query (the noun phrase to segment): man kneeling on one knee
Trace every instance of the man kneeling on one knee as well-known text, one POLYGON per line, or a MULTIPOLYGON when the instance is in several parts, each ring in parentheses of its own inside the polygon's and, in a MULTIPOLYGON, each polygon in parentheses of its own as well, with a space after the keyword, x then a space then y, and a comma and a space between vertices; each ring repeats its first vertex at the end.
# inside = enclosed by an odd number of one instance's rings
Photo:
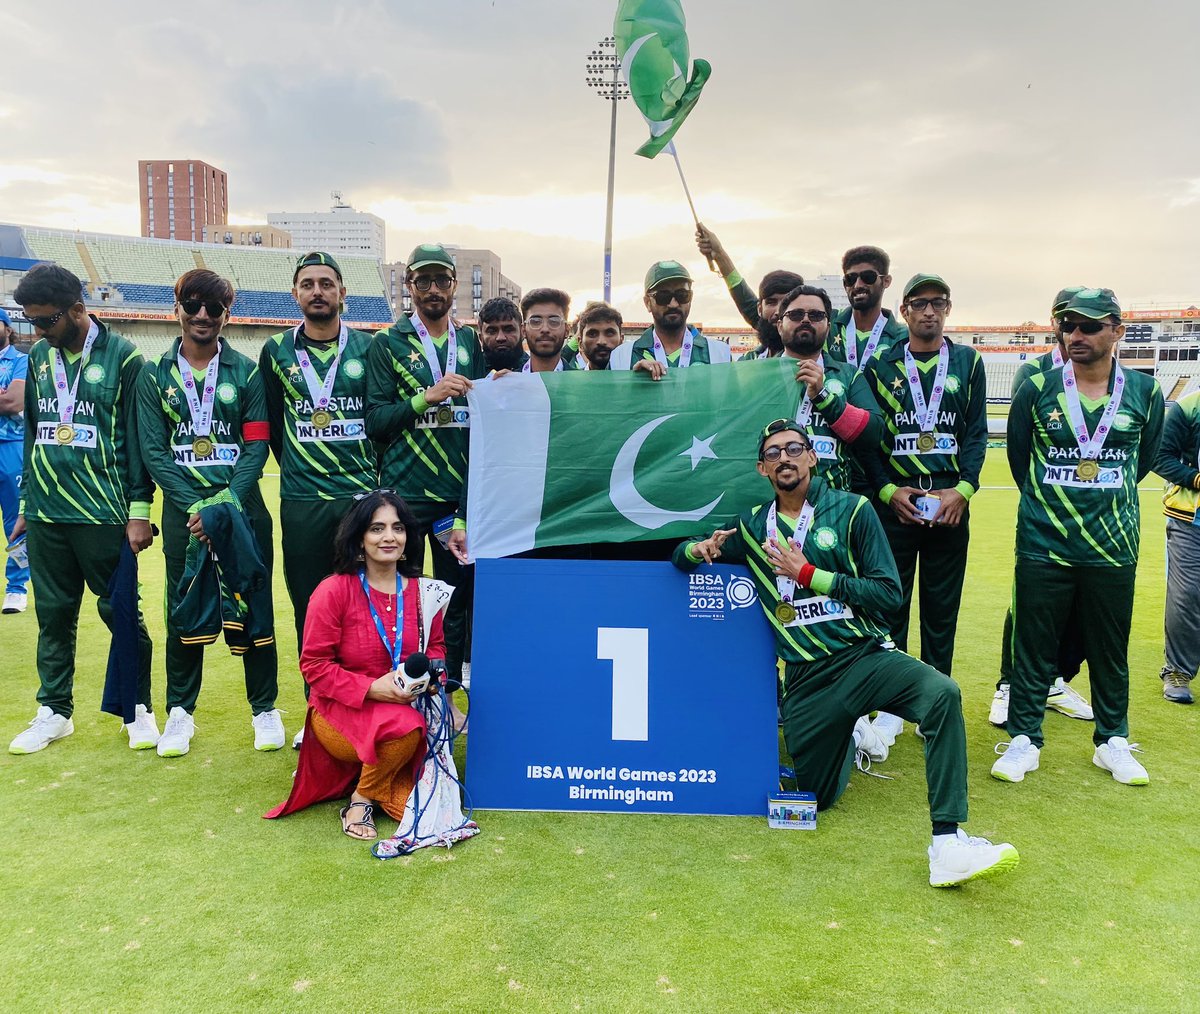
POLYGON ((899 579, 881 524, 865 498, 831 488, 822 478, 811 475, 817 460, 802 426, 784 418, 770 423, 760 435, 757 470, 773 484, 775 499, 747 511, 706 539, 685 541, 676 549, 672 562, 686 571, 716 561, 747 564, 786 667, 782 708, 786 746, 793 759, 799 789, 816 793, 818 808, 833 806, 847 786, 855 756, 854 726, 858 717, 880 709, 918 724, 925 737, 926 771, 934 838, 928 850, 931 885, 951 886, 1012 868, 1019 861, 1015 847, 969 836, 958 827, 967 817, 966 743, 959 688, 949 677, 893 647, 883 617, 897 609, 901 596, 899 579))

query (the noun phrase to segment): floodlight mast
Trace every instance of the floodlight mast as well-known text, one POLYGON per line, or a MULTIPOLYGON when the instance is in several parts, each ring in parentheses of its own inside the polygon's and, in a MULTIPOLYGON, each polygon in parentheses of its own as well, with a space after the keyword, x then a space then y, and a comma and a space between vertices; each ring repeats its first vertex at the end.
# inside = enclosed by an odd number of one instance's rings
POLYGON ((615 159, 617 116, 617 103, 630 97, 629 90, 621 75, 621 65, 616 53, 615 40, 611 35, 601 40, 587 56, 585 83, 602 98, 611 103, 610 147, 609 154, 604 255, 603 292, 605 302, 611 302, 612 258, 612 231, 615 173, 615 159))

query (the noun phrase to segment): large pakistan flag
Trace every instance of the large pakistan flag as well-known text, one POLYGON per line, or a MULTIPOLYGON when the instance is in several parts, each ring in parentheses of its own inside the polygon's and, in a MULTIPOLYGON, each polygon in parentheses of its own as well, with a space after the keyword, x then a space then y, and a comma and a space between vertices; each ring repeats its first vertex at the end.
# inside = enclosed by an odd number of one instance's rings
POLYGON ((642 373, 575 372, 510 375, 476 383, 468 398, 471 416, 468 527, 469 548, 472 558, 497 558, 545 546, 678 538, 709 531, 740 511, 771 498, 770 486, 755 470, 758 434, 773 418, 794 417, 801 393, 791 361, 776 359, 670 371, 657 383, 642 373))

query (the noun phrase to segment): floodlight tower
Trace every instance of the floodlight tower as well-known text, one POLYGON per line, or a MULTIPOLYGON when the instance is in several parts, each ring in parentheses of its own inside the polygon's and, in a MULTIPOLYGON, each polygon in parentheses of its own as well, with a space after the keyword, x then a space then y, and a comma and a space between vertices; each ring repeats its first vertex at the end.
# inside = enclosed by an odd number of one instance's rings
POLYGON ((602 98, 611 103, 611 120, 605 235, 603 286, 604 300, 611 303, 612 255, 612 229, 614 196, 617 107, 618 102, 630 97, 629 90, 621 75, 621 65, 615 49, 615 40, 611 35, 601 40, 586 58, 586 72, 585 83, 602 98))

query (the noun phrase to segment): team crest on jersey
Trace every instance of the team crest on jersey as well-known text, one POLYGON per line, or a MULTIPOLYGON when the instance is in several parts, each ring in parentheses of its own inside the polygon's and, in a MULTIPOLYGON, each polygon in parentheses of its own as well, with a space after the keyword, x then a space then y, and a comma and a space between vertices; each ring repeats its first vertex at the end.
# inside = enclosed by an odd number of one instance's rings
POLYGON ((92 363, 87 366, 84 372, 84 380, 90 384, 97 384, 102 383, 106 375, 105 370, 103 365, 99 363, 92 363))
POLYGON ((226 382, 222 382, 217 387, 216 394, 220 401, 226 404, 230 404, 237 400, 237 389, 232 383, 226 382))
POLYGON ((1062 430, 1063 426, 1062 419, 1064 414, 1056 407, 1048 413, 1046 419, 1046 431, 1052 431, 1062 430))
POLYGON ((946 379, 945 384, 946 390, 950 393, 954 394, 960 390, 961 384, 959 378, 953 375, 949 375, 946 379))
POLYGON ((824 385, 829 392, 836 396, 843 396, 845 393, 845 385, 839 380, 830 378, 826 380, 824 385))
POLYGON ((1117 412, 1113 420, 1113 427, 1120 431, 1127 431, 1134 428, 1135 422, 1132 416, 1125 412, 1117 412))
POLYGON ((344 363, 342 368, 347 376, 353 379, 357 379, 362 377, 364 373, 364 367, 362 361, 358 359, 350 359, 344 363))
POLYGON ((836 547, 838 543, 838 537, 836 533, 832 528, 827 527, 823 527, 816 530, 813 536, 815 544, 820 548, 824 550, 830 550, 836 547))

